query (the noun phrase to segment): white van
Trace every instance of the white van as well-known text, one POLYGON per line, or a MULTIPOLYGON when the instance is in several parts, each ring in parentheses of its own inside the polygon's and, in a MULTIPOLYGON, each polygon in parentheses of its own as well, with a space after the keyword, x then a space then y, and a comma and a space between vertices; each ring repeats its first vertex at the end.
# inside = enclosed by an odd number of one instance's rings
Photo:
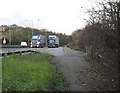
POLYGON ((27 47, 27 43, 25 42, 21 42, 20 46, 23 47, 27 47))

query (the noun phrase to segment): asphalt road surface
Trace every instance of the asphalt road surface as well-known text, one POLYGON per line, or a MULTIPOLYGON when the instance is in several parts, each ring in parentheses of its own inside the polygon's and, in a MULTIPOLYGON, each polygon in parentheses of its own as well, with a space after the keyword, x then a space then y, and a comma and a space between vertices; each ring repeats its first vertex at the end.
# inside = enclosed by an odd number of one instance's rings
POLYGON ((95 91, 97 90, 94 85, 95 85, 96 81, 95 83, 93 79, 89 79, 84 77, 83 74, 79 74, 82 72, 88 68, 89 68, 89 64, 85 61, 86 55, 86 53, 84 53, 77 51, 71 50, 70 48, 64 47, 60 47, 58 48, 46 48, 40 49, 38 48, 34 50, 40 52, 45 53, 43 52, 48 53, 49 53, 53 55, 54 56, 51 62, 53 65, 54 63, 54 65, 58 71, 62 73, 65 78, 66 84, 67 85, 68 85, 69 90, 72 91, 95 91))
POLYGON ((115 75, 108 73, 110 72, 109 69, 105 68, 103 65, 98 62, 96 62, 92 61, 90 64, 90 62, 86 60, 87 56, 87 54, 79 51, 76 51, 66 47, 62 47, 58 49, 49 49, 51 50, 49 51, 54 50, 54 52, 50 52, 55 56, 52 60, 51 63, 54 64, 57 70, 62 73, 65 78, 65 82, 68 87, 70 91, 117 91, 118 89, 118 73, 114 74, 115 75))
MULTIPOLYGON (((86 84, 91 82, 86 82, 89 81, 85 79, 87 78, 84 78, 80 79, 81 75, 83 78, 84 76, 83 77, 81 73, 80 75, 80 72, 86 70, 84 69, 89 68, 89 66, 85 60, 86 56, 86 54, 81 52, 75 51, 68 48, 65 48, 64 46, 63 50, 64 54, 63 55, 54 57, 52 61, 50 62, 56 66, 57 70, 61 72, 65 78, 66 84, 67 84, 70 91, 95 91, 94 84, 90 85, 86 84)), ((92 81, 93 83, 93 80, 92 81)))

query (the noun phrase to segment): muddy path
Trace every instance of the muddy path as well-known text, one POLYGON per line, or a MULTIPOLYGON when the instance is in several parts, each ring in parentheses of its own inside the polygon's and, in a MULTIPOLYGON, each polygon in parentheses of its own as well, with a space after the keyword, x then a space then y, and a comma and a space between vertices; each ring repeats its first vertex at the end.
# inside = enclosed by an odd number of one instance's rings
MULTIPOLYGON (((69 90, 72 91, 108 91, 115 90, 110 86, 108 86, 108 89, 106 89, 107 85, 104 78, 101 78, 100 74, 98 73, 96 72, 98 71, 93 71, 93 69, 91 69, 90 63, 86 61, 87 54, 77 51, 72 50, 68 48, 63 47, 65 48, 63 48, 64 54, 65 55, 58 56, 54 56, 51 62, 51 63, 55 65, 56 69, 61 73, 62 73, 65 78, 65 81, 68 86, 69 90)), ((106 82, 109 83, 111 82, 106 82)))
POLYGON ((66 48, 64 49, 65 53, 63 56, 57 56, 53 58, 52 62, 56 67, 58 70, 59 71, 62 73, 65 78, 65 82, 66 81, 68 86, 71 92, 72 91, 88 91, 95 90, 94 87, 92 89, 91 86, 92 88, 91 84, 88 88, 88 86, 86 87, 87 84, 85 83, 87 82, 85 78, 83 78, 80 80, 81 75, 83 77, 85 77, 80 74, 80 73, 84 71, 87 68, 89 68, 89 66, 87 62, 85 60, 86 56, 87 55, 81 52, 71 50, 71 49, 66 48))

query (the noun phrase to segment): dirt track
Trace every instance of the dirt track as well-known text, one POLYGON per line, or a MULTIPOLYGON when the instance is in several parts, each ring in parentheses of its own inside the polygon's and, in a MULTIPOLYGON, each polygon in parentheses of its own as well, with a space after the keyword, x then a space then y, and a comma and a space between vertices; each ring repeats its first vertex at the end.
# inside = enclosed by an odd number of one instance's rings
MULTIPOLYGON (((91 66, 90 68, 90 63, 85 60, 86 56, 87 58, 86 54, 81 52, 72 50, 68 48, 63 48, 64 54, 65 55, 59 56, 55 56, 52 61, 52 65, 53 63, 57 69, 57 70, 61 72, 65 78, 66 84, 67 82, 68 87, 70 90, 71 91, 109 91, 114 90, 114 87, 116 87, 115 85, 112 90, 111 88, 112 87, 108 85, 108 88, 107 89, 103 88, 102 87, 106 86, 107 88, 106 84, 107 85, 105 81, 107 80, 103 78, 102 79, 99 73, 92 71, 91 66), (106 85, 103 84, 105 83, 106 85)), ((108 83, 110 83, 109 81, 108 83)))

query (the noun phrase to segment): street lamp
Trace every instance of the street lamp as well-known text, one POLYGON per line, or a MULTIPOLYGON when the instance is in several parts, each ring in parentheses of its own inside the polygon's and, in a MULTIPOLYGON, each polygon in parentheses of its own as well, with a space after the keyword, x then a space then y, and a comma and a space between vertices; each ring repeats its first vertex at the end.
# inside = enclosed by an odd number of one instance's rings
POLYGON ((9 43, 11 46, 11 30, 9 28, 9 43))
MULTIPOLYGON (((32 31, 31 35, 33 35, 33 20, 30 20, 32 22, 32 31)), ((25 21, 29 21, 29 20, 25 20, 25 21)))
MULTIPOLYGON (((33 20, 24 20, 27 21, 31 21, 32 23, 32 31, 31 36, 32 34, 31 38, 33 35, 33 20)), ((28 36, 28 44, 29 42, 29 34, 28 36)), ((37 19, 37 21, 40 21, 40 19, 37 19)))
MULTIPOLYGON (((24 20, 27 21, 31 21, 32 23, 32 36, 33 34, 33 20, 24 20)), ((40 19, 37 19, 37 21, 40 21, 40 19)))

